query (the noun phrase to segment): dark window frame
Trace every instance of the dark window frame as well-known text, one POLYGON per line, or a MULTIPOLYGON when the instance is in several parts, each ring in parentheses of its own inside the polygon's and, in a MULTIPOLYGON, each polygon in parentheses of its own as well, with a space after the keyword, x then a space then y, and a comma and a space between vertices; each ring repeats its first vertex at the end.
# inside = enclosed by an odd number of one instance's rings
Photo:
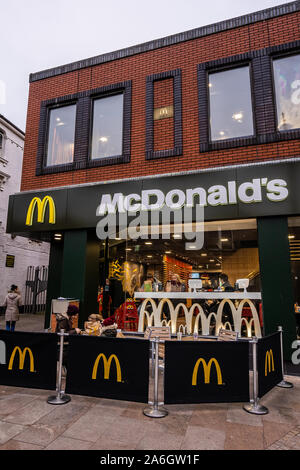
POLYGON ((282 141, 300 139, 300 129, 295 129, 279 131, 277 128, 277 118, 275 88, 272 60, 289 56, 296 55, 300 49, 300 40, 266 48, 238 55, 198 64, 197 69, 198 74, 197 78, 198 82, 198 107, 199 149, 200 153, 205 152, 259 144, 272 143, 282 141), (230 139, 222 141, 210 141, 209 121, 210 117, 209 112, 209 100, 208 73, 215 72, 246 65, 247 63, 251 64, 251 88, 253 108, 253 114, 255 135, 251 138, 242 138, 230 139))
POLYGON ((255 56, 253 52, 243 54, 224 58, 198 64, 197 69, 198 74, 197 78, 198 82, 198 108, 199 130, 199 148, 200 152, 204 152, 238 147, 251 145, 257 142, 258 129, 257 116, 257 96, 255 88, 255 77, 257 73, 257 65, 254 60, 255 56), (242 67, 249 67, 250 85, 251 100, 252 106, 253 135, 213 141, 211 139, 210 120, 209 79, 209 74, 233 70, 242 67))
POLYGON ((182 97, 181 74, 181 69, 174 70, 168 71, 150 75, 146 77, 146 151, 145 156, 146 160, 178 156, 182 155, 183 151, 182 134, 182 97), (163 80, 173 78, 173 105, 174 111, 173 115, 174 123, 174 148, 169 149, 154 151, 154 82, 163 80))
POLYGON ((47 174, 59 173, 81 169, 85 169, 114 164, 126 163, 130 161, 131 125, 131 81, 126 81, 90 90, 43 101, 41 104, 38 140, 36 171, 36 176, 47 174), (119 156, 100 159, 90 160, 90 146, 92 115, 92 101, 95 96, 102 97, 119 93, 124 93, 123 112, 123 154, 119 156), (55 108, 71 105, 76 103, 76 112, 74 142, 74 158, 73 162, 67 164, 47 166, 47 151, 50 117, 50 111, 55 108))
POLYGON ((267 49, 266 51, 269 62, 269 65, 271 74, 270 81, 271 91, 273 99, 272 101, 273 115, 273 132, 270 137, 275 141, 292 140, 300 138, 300 128, 285 130, 278 130, 278 120, 277 111, 276 92, 274 70, 273 65, 273 61, 277 59, 285 58, 290 57, 297 55, 300 57, 300 40, 277 46, 273 46, 267 49))
POLYGON ((112 164, 127 163, 130 161, 130 138, 131 116, 131 82, 125 82, 95 89, 89 94, 90 98, 90 114, 89 137, 89 146, 88 153, 87 168, 91 168, 100 166, 104 166, 112 164), (92 142, 93 120, 93 115, 94 101, 103 98, 123 94, 123 114, 122 137, 122 154, 114 156, 92 159, 92 142))

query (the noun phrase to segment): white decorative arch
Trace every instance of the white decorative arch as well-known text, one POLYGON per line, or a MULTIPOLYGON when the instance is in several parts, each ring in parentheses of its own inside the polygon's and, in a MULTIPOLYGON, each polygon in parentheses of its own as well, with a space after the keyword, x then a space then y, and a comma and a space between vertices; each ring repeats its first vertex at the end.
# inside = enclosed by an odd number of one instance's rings
MULTIPOLYGON (((183 309, 185 317, 185 327, 187 334, 198 333, 200 325, 201 327, 202 335, 209 335, 212 318, 216 321, 215 335, 218 335, 220 329, 224 328, 232 330, 232 325, 227 320, 223 325, 223 313, 224 305, 228 303, 231 310, 233 321, 233 330, 237 332, 241 335, 242 325, 245 324, 247 329, 247 336, 252 337, 252 328, 256 337, 261 337, 261 331, 259 319, 255 305, 248 299, 241 299, 237 309, 231 299, 222 299, 219 305, 216 313, 212 311, 207 317, 199 303, 194 303, 189 309, 185 304, 181 302, 175 307, 170 299, 166 298, 161 299, 157 306, 153 299, 148 298, 143 300, 140 309, 138 331, 143 332, 146 319, 146 326, 170 326, 171 332, 173 334, 177 333, 177 321, 180 309, 183 309), (251 310, 252 317, 249 321, 242 316, 242 311, 245 304, 248 304, 251 310), (162 319, 163 311, 163 307, 166 302, 170 313, 170 320, 162 319), (149 302, 153 310, 150 315, 146 309, 149 302), (193 328, 193 321, 195 309, 199 309, 195 319, 193 328)), ((184 327, 180 325, 178 331, 184 327)))

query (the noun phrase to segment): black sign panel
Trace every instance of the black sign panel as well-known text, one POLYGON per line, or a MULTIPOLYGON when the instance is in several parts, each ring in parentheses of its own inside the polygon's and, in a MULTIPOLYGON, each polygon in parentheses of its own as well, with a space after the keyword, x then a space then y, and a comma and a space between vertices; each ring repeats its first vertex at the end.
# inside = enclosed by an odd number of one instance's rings
POLYGON ((165 345, 165 395, 164 400, 165 404, 186 403, 238 402, 249 401, 249 346, 247 342, 217 342, 201 341, 197 342, 167 341, 165 345))
POLYGON ((66 389, 66 393, 100 397, 146 403, 148 402, 149 370, 149 342, 145 340, 136 339, 77 336, 70 336, 68 356, 66 389))
POLYGON ((283 379, 281 357, 281 351, 280 334, 279 332, 272 335, 264 337, 258 340, 257 347, 257 358, 258 380, 258 397, 261 398, 283 379))
POLYGON ((13 255, 8 255, 7 253, 6 258, 6 262, 5 266, 8 267, 14 268, 15 258, 15 256, 13 255))
POLYGON ((57 356, 57 334, 47 333, 9 332, 5 330, 0 330, 0 384, 5 385, 51 390, 55 390, 56 386, 57 356))
MULTIPOLYGON (((22 193, 10 196, 7 226, 7 233, 29 233, 82 228, 95 228, 97 223, 104 218, 96 214, 97 209, 104 195, 110 195, 113 201, 115 194, 120 193, 124 196, 134 193, 140 197, 142 191, 160 190, 165 198, 168 192, 175 190, 182 191, 186 205, 187 190, 201 190, 205 197, 205 205, 204 216, 205 220, 219 220, 277 215, 296 215, 300 213, 300 194, 298 181, 300 172, 300 162, 287 162, 285 163, 268 163, 206 171, 184 175, 139 179, 114 183, 98 183, 82 186, 22 193)), ((195 204, 199 204, 197 195, 195 204)), ((195 221, 195 209, 192 216, 195 221)))

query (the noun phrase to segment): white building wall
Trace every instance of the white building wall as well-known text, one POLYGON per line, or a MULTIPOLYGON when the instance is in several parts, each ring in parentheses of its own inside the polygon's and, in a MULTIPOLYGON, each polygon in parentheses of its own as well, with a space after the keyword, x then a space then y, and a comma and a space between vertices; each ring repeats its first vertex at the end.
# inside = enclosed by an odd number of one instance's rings
POLYGON ((24 141, 24 135, 16 129, 8 122, 0 116, 0 132, 4 131, 5 135, 4 142, 0 151, 0 307, 3 303, 6 294, 12 283, 19 286, 24 299, 27 268, 29 266, 48 266, 49 258, 49 251, 50 247, 48 243, 33 241, 23 237, 17 236, 13 238, 11 235, 6 233, 6 227, 8 207, 9 195, 20 191, 24 141), (15 263, 13 268, 6 267, 6 255, 11 255, 15 256, 15 263))

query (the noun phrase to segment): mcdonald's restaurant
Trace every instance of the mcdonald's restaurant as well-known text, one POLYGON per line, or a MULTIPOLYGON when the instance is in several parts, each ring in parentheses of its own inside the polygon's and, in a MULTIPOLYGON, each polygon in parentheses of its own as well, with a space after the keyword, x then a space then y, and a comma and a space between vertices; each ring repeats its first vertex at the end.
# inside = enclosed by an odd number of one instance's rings
POLYGON ((104 318, 113 315, 123 304, 132 303, 137 310, 137 318, 121 324, 121 329, 142 332, 149 326, 169 325, 172 333, 217 335, 220 328, 236 331, 241 337, 264 336, 276 331, 280 325, 283 329, 285 359, 291 358, 293 340, 297 339, 298 325, 298 304, 300 300, 300 193, 299 185, 300 162, 295 159, 282 162, 239 165, 209 171, 201 170, 175 175, 90 184, 18 193, 10 197, 7 232, 51 242, 45 328, 50 328, 54 299, 77 299, 80 307, 79 324, 81 328, 90 314, 100 312, 104 318))

